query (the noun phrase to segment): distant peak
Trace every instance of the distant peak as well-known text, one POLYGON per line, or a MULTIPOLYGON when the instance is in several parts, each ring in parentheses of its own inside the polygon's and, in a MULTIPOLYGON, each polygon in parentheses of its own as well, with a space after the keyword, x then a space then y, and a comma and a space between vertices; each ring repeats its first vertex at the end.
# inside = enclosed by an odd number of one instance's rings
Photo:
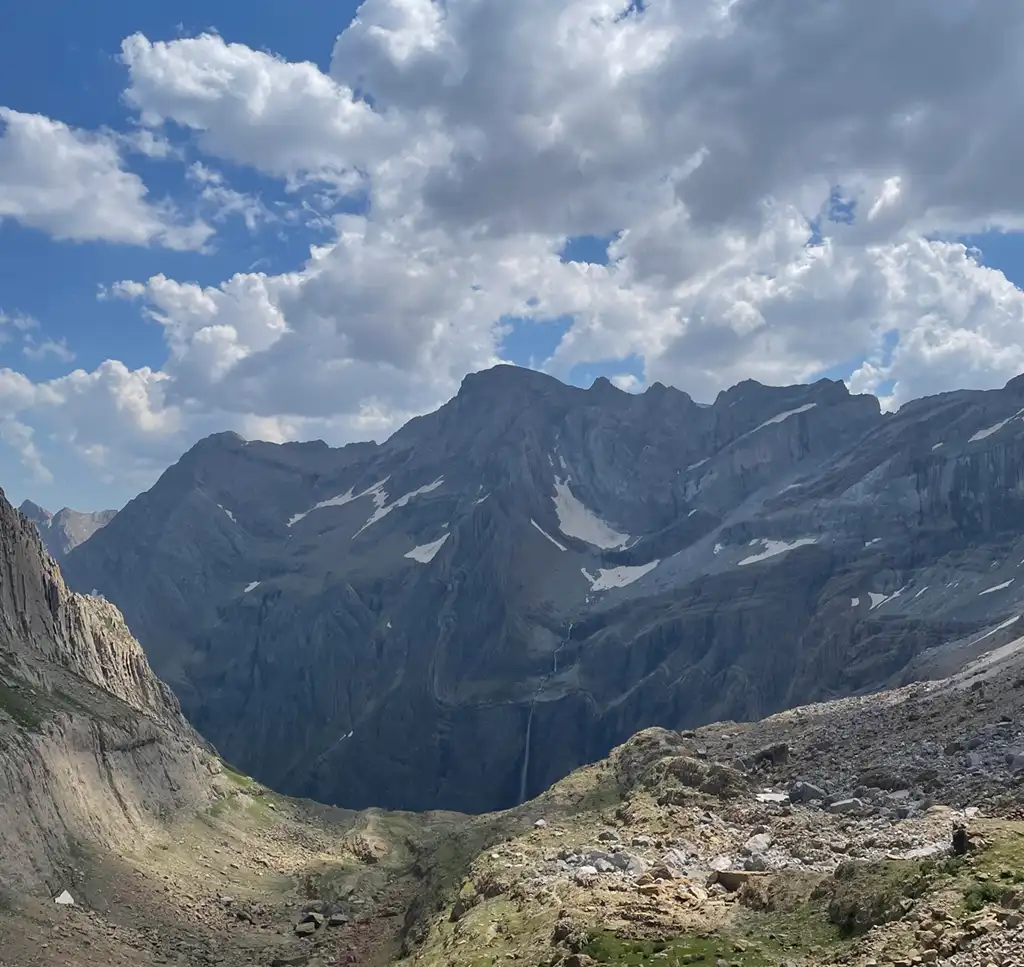
MULTIPOLYGON (((649 385, 641 395, 654 400, 658 400, 664 398, 677 398, 690 403, 694 402, 689 394, 673 386, 669 386, 659 381, 655 381, 649 385)), ((694 404, 699 406, 703 404, 694 404)))
POLYGON ((1024 374, 1020 374, 1012 378, 1005 384, 1004 389, 1016 394, 1024 395, 1024 374))
POLYGON ((719 393, 715 401, 715 407, 730 406, 739 401, 754 404, 773 401, 792 402, 814 402, 825 405, 843 402, 851 397, 849 391, 844 381, 822 378, 810 384, 793 384, 782 386, 768 385, 753 379, 744 380, 719 393))
POLYGON ((248 442, 241 435, 234 431, 227 430, 215 433, 200 439, 190 450, 223 449, 233 449, 248 442))
POLYGON ((32 501, 27 499, 22 502, 18 509, 23 516, 31 520, 42 523, 51 519, 54 515, 49 511, 32 501))
POLYGON ((524 392, 549 392, 557 388, 565 388, 561 382, 553 377, 535 370, 510 364, 499 364, 489 369, 467 374, 460 385, 459 396, 481 393, 524 392))
POLYGON ((615 386, 606 376, 599 376, 593 382, 589 388, 588 392, 605 396, 615 396, 626 395, 624 391, 615 386))

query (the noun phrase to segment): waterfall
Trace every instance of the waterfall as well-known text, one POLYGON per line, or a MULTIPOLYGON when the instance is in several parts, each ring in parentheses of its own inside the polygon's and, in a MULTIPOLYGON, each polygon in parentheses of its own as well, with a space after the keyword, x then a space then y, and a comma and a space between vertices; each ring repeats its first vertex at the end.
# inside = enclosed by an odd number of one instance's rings
POLYGON ((532 698, 526 727, 524 756, 521 771, 518 803, 520 804, 526 801, 528 775, 530 756, 532 725, 537 699, 550 678, 558 673, 558 655, 571 636, 574 624, 570 622, 565 637, 560 641, 553 654, 553 663, 551 672, 542 679, 532 698))
POLYGON ((526 796, 530 753, 532 725, 535 707, 535 699, 531 704, 528 717, 525 738, 525 746, 523 762, 521 771, 519 795, 518 800, 520 804, 526 801, 526 796))

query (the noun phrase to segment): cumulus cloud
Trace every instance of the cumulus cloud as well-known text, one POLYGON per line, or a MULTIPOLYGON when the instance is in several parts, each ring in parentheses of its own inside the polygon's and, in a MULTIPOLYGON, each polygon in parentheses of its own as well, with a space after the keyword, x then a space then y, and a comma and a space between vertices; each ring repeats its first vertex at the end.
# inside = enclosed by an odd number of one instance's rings
POLYGON ((99 240, 140 244, 155 244, 174 249, 193 249, 201 247, 212 231, 201 222, 184 223, 172 203, 151 201, 141 178, 123 168, 116 141, 108 136, 80 131, 38 114, 26 114, 0 106, 0 220, 8 218, 66 240, 85 241, 99 240))
MULTIPOLYGON (((108 294, 133 301, 164 334, 169 356, 159 369, 131 371, 117 365, 31 388, 18 419, 39 420, 109 461, 111 448, 157 456, 223 425, 274 439, 315 435, 336 441, 385 433, 405 418, 444 401, 465 372, 501 359, 508 319, 571 321, 545 367, 559 375, 600 360, 627 390, 659 378, 705 398, 743 377, 785 383, 846 366, 852 389, 881 392, 889 405, 958 385, 995 386, 1024 367, 1020 341, 1024 294, 959 241, 964 234, 1024 229, 1024 198, 1021 194, 1024 9, 1016 0, 904 0, 651 0, 639 6, 622 0, 448 0, 365 0, 351 25, 336 39, 328 72, 210 34, 170 41, 130 35, 121 47, 140 151, 165 152, 169 131, 185 131, 203 160, 189 168, 212 222, 238 217, 252 228, 273 218, 259 200, 230 187, 219 171, 240 164, 302 192, 303 215, 274 223, 282 231, 314 221, 323 235, 301 263, 247 269, 211 286, 161 275, 121 281, 108 294), (559 254, 570 238, 610 238, 607 265, 563 261, 559 254), (84 431, 85 414, 111 419, 124 438, 84 431), (643 378, 614 362, 639 359, 643 378)), ((163 238, 141 185, 117 165, 116 150, 106 164, 117 191, 149 214, 132 228, 147 240, 163 238)), ((87 152, 114 149, 57 125, 57 134, 87 152)), ((10 376, 0 398, 24 399, 25 388, 10 376)))
POLYGON ((122 59, 129 71, 130 81, 125 98, 139 109, 143 123, 155 127, 168 120, 197 132, 203 149, 211 155, 250 165, 266 173, 298 180, 310 178, 358 184, 361 169, 384 158, 394 143, 388 120, 310 63, 290 63, 271 54, 209 34, 167 42, 154 42, 136 33, 122 43, 122 59))

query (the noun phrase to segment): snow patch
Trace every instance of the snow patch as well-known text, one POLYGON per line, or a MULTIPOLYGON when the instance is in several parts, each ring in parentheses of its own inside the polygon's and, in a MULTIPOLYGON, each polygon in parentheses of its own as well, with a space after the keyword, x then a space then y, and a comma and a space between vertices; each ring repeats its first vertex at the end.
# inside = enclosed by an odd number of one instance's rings
POLYGON ((442 475, 430 483, 405 494, 390 504, 387 503, 388 495, 382 488, 386 480, 382 481, 366 492, 373 495, 376 507, 373 513, 363 526, 353 535, 353 539, 372 525, 385 517, 394 510, 405 506, 414 498, 434 491, 443 484, 444 480, 442 475))
POLYGON ((75 902, 69 891, 65 890, 54 898, 54 903, 63 906, 74 906, 75 902))
POLYGON ((233 523, 237 523, 236 519, 232 512, 226 508, 219 504, 218 503, 218 508, 224 512, 233 523))
POLYGON ((970 642, 969 647, 975 645, 989 637, 1010 626, 1020 619, 1021 615, 1017 615, 1008 619, 981 635, 977 638, 970 642))
POLYGON ((816 401, 791 410, 783 412, 773 417, 756 427, 754 432, 766 426, 780 423, 793 416, 809 411, 817 406, 816 401))
POLYGON ((969 438, 969 442, 973 443, 987 438, 1000 430, 1013 420, 1024 415, 1024 409, 1021 409, 1015 414, 998 423, 977 432, 969 438))
POLYGON ((860 602, 860 597, 851 597, 851 608, 855 608, 859 606, 860 602))
POLYGON ((931 448, 933 451, 939 449, 945 444, 941 441, 932 446, 931 448))
POLYGON ((537 531, 561 551, 567 551, 568 549, 545 531, 543 529, 536 521, 531 518, 531 524, 537 531))
POLYGON ((905 586, 889 595, 874 592, 869 592, 871 604, 869 610, 873 610, 901 596, 906 588, 905 586))
POLYGON ((424 564, 431 562, 450 535, 446 532, 442 537, 435 541, 424 545, 417 546, 403 556, 424 564))
POLYGON ((595 592, 604 591, 624 587, 638 580, 658 566, 661 560, 655 560, 647 564, 636 566, 623 566, 607 569, 601 568, 596 576, 592 575, 585 569, 581 567, 581 571, 591 583, 591 590, 595 592))
POLYGON ((289 529, 314 511, 328 507, 345 505, 366 496, 377 493, 390 477, 386 477, 381 481, 356 495, 351 488, 344 493, 320 502, 304 512, 292 516, 288 523, 289 529))
POLYGON ((756 795, 756 801, 763 803, 780 803, 787 802, 790 798, 788 793, 780 792, 775 792, 767 790, 756 795))
POLYGON ((869 547, 875 544, 880 542, 883 538, 877 537, 866 542, 865 541, 864 548, 869 547))
POLYGON ((259 586, 261 582, 258 580, 248 583, 244 589, 243 593, 248 593, 252 591, 259 586))
POLYGON ((759 554, 750 556, 739 561, 739 566, 760 562, 802 546, 812 545, 818 542, 816 538, 802 538, 791 542, 772 540, 761 540, 764 548, 759 554))
POLYGON ((564 535, 577 538, 595 546, 607 549, 622 547, 630 540, 630 535, 619 533, 579 501, 572 493, 568 485, 571 479, 567 477, 565 482, 556 476, 555 481, 556 494, 553 499, 561 530, 564 535))
POLYGON ((698 512, 697 508, 695 508, 690 511, 689 512, 687 516, 688 518, 694 516, 698 512))
POLYGON ((930 586, 926 585, 917 592, 911 600, 915 600, 920 597, 928 590, 930 586))
POLYGON ((1009 580, 980 592, 979 591, 979 596, 988 594, 1008 588, 1014 581, 1014 578, 1010 578, 1009 580))
POLYGON ((686 469, 688 471, 694 470, 702 466, 708 462, 710 458, 707 457, 693 464, 689 465, 686 469))
POLYGON ((713 553, 717 556, 724 549, 724 545, 719 542, 714 544, 713 553))

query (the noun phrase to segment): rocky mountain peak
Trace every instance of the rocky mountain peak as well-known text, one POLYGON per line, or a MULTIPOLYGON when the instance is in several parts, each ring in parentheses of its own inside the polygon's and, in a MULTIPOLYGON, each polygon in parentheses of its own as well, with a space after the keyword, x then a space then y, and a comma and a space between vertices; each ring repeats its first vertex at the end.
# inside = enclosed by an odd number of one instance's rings
POLYGON ((111 510, 95 512, 81 512, 65 507, 54 514, 30 500, 24 500, 19 509, 21 515, 34 523, 46 549, 57 561, 61 560, 74 548, 86 540, 94 533, 113 519, 117 511, 111 510))
POLYGON ((22 503, 18 508, 20 513, 25 517, 37 523, 46 523, 54 516, 51 512, 30 500, 26 499, 22 503))
POLYGON ((463 378, 457 397, 478 398, 482 396, 490 398, 527 395, 564 394, 569 388, 553 377, 535 370, 510 364, 499 364, 488 369, 468 374, 463 378))
POLYGON ((1024 396, 1024 374, 1019 374, 1019 375, 1010 379, 1005 385, 1004 389, 1018 396, 1024 396))

